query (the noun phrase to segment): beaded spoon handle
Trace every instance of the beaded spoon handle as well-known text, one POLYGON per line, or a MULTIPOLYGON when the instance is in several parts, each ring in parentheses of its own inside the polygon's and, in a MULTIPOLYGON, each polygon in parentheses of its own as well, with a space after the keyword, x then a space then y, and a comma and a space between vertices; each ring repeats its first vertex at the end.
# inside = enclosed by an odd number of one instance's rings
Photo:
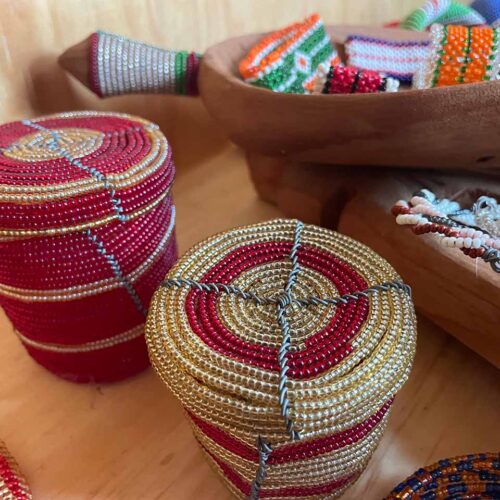
POLYGON ((60 65, 101 98, 124 94, 143 93, 158 93, 182 95, 198 95, 197 81, 200 55, 194 52, 167 50, 107 32, 99 31, 92 34, 85 40, 69 49, 60 56, 59 61, 60 65))

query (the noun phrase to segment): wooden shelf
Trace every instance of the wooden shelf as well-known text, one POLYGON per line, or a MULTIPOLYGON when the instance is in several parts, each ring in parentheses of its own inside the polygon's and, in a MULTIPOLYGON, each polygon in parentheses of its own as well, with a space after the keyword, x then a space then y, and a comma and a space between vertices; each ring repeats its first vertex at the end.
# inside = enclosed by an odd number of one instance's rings
MULTIPOLYGON (((218 500, 229 498, 225 488, 205 462, 185 421, 179 404, 151 370, 121 384, 96 386, 79 386, 58 379, 34 363, 19 343, 5 317, 0 316, 0 435, 21 465, 32 487, 36 500, 103 499, 135 500, 139 499, 218 500)), ((424 319, 420 318, 417 357, 410 380, 397 398, 387 431, 368 468, 354 487, 345 494, 345 499, 378 500, 415 469, 443 457, 465 453, 500 449, 498 418, 500 411, 500 384, 498 373, 492 366, 424 319)), ((176 181, 175 192, 178 215, 177 232, 181 253, 199 240, 219 230, 280 216, 277 209, 259 200, 253 190, 242 155, 231 147, 208 160, 181 171, 176 181)))

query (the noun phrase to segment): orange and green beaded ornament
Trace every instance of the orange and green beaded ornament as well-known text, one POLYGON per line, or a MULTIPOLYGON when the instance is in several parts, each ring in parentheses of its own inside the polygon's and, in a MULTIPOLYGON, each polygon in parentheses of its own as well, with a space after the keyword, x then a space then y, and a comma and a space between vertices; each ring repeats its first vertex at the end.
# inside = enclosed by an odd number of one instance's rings
POLYGON ((323 68, 326 74, 331 63, 339 63, 336 52, 320 18, 318 14, 313 14, 302 22, 294 23, 265 37, 255 45, 241 62, 239 67, 241 75, 246 82, 278 92, 293 93, 309 93, 311 83, 315 78, 319 70, 323 68))
POLYGON ((474 27, 458 26, 445 26, 436 23, 431 29, 432 39, 432 47, 428 62, 423 69, 415 78, 415 87, 420 89, 449 86, 495 80, 499 74, 500 64, 499 41, 500 29, 483 26, 474 27))

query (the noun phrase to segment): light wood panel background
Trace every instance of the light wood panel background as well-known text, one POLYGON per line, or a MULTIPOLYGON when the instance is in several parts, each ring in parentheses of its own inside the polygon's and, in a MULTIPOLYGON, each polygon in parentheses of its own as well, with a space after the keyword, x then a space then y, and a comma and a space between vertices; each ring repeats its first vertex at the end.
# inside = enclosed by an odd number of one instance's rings
MULTIPOLYGON (((179 172, 175 189, 178 212, 178 238, 181 252, 208 235, 227 228, 279 216, 278 210, 258 200, 251 186, 241 153, 228 144, 217 125, 213 123, 197 99, 156 96, 115 98, 102 102, 57 68, 56 57, 65 48, 77 42, 99 27, 167 47, 200 50, 231 35, 273 29, 317 9, 328 23, 380 23, 403 16, 421 0, 109 0, 0 0, 0 121, 71 109, 109 109, 140 114, 159 123, 172 142, 179 172)), ((75 386, 54 377, 31 361, 15 337, 6 318, 0 314, 0 438, 5 440, 25 471, 37 499, 84 500, 90 499, 135 500, 141 499, 210 500, 228 499, 227 493, 202 458, 185 423, 179 405, 150 370, 128 382, 106 386, 75 386)), ((397 400, 389 428, 367 471, 345 498, 349 500, 377 500, 418 466, 448 455, 499 449, 500 386, 496 370, 425 320, 420 319, 417 360, 410 380, 397 400)))

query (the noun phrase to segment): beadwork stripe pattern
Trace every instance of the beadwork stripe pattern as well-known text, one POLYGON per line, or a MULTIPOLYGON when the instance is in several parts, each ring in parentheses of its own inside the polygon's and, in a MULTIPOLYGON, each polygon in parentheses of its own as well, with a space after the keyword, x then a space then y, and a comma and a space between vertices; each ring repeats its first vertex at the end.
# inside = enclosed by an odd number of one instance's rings
POLYGON ((314 93, 333 94, 373 93, 382 92, 397 92, 400 84, 398 80, 389 77, 385 77, 375 71, 365 70, 360 70, 354 67, 338 65, 332 65, 324 78, 319 78, 314 93))
POLYGON ((430 42, 426 41, 413 41, 415 40, 401 41, 356 35, 348 36, 345 46, 346 54, 348 65, 359 69, 375 71, 403 82, 411 82, 419 67, 426 62, 430 49, 430 42))
POLYGON ((170 191, 175 173, 170 147, 157 125, 129 115, 113 113, 73 112, 0 125, 0 303, 27 351, 36 361, 57 375, 75 382, 108 382, 120 380, 139 372, 148 366, 147 351, 143 335, 144 323, 151 296, 178 256, 175 235, 175 209, 170 191))
POLYGON ((195 246, 173 268, 152 300, 146 326, 146 338, 152 363, 157 372, 184 405, 195 435, 208 459, 237 498, 315 498, 326 495, 335 498, 357 479, 373 452, 386 424, 393 398, 408 376, 415 349, 415 317, 409 288, 385 262, 364 246, 344 236, 295 221, 277 220, 219 234, 195 246))
POLYGON ((440 460, 435 464, 421 468, 396 487, 384 500, 408 500, 420 498, 430 499, 473 498, 496 499, 500 498, 500 452, 473 454, 440 460))
POLYGON ((5 444, 0 440, 0 498, 3 500, 32 500, 32 494, 29 486, 25 478, 21 472, 19 466, 8 450, 5 444))
POLYGON ((43 351, 49 351, 59 353, 76 353, 89 352, 109 348, 122 343, 125 343, 142 336, 144 328, 142 324, 137 327, 135 327, 128 331, 109 338, 101 339, 97 341, 76 345, 67 345, 46 343, 35 341, 21 334, 20 332, 16 331, 16 334, 23 343, 30 346, 43 351))
POLYGON ((102 98, 117 95, 135 93, 160 93, 186 95, 198 95, 197 83, 199 63, 201 56, 194 52, 166 50, 110 33, 99 31, 91 36, 89 80, 93 91, 102 98))
POLYGON ((417 71, 413 84, 414 88, 421 89, 458 85, 466 83, 474 83, 493 80, 497 78, 500 68, 500 29, 483 26, 470 27, 453 25, 445 26, 435 23, 431 28, 432 43, 431 50, 424 65, 417 71))

